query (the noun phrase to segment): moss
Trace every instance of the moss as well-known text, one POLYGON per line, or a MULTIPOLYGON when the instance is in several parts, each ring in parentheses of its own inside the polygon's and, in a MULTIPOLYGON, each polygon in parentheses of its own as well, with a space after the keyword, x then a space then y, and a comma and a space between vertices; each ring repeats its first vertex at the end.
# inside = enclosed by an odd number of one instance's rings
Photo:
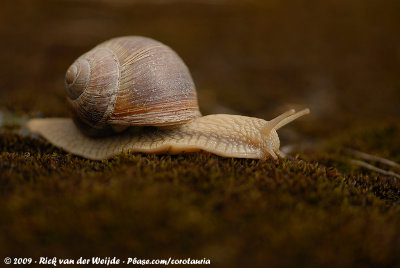
MULTIPOLYGON (((183 257, 211 258, 212 263, 236 266, 269 264, 269 266, 333 266, 372 265, 391 266, 400 262, 397 250, 400 245, 398 234, 400 223, 399 208, 400 184, 392 178, 381 176, 348 166, 345 161, 335 161, 334 153, 328 145, 319 150, 277 162, 239 159, 226 159, 204 153, 174 156, 166 155, 121 155, 108 161, 90 161, 67 154, 42 141, 8 132, 0 135, 1 212, 0 228, 6 231, 0 239, 0 249, 5 255, 56 256, 135 256, 140 258, 183 257)), ((360 147, 371 143, 369 132, 353 132, 350 136, 330 141, 337 146, 346 146, 346 141, 356 139, 360 147)), ((372 131, 378 138, 399 134, 399 129, 390 127, 372 131)))

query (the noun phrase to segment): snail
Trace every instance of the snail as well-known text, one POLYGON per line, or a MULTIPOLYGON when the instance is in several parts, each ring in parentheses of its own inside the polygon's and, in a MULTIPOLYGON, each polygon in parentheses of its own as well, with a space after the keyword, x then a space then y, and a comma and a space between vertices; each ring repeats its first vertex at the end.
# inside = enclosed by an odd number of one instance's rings
POLYGON ((290 110, 269 121, 257 118, 238 115, 220 114, 202 116, 198 106, 196 89, 189 71, 182 59, 169 47, 153 39, 136 36, 114 38, 102 43, 80 57, 70 66, 65 75, 65 85, 68 105, 73 118, 32 118, 27 125, 31 132, 39 134, 55 146, 75 155, 94 160, 106 159, 125 151, 147 153, 165 153, 176 154, 186 152, 206 151, 224 157, 264 159, 269 158, 285 157, 279 149, 280 143, 276 130, 309 112, 309 108, 298 112, 290 110))

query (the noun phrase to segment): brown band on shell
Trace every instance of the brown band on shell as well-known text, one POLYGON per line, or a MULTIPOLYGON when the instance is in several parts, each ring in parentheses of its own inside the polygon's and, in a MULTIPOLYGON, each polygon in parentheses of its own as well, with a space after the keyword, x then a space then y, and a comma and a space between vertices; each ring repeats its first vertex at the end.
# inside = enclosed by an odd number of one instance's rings
POLYGON ((111 124, 126 125, 147 126, 167 126, 185 123, 193 119, 202 116, 197 107, 197 103, 191 100, 186 101, 181 101, 178 103, 170 102, 167 108, 161 104, 153 104, 151 108, 147 109, 144 113, 142 109, 133 109, 121 111, 119 114, 116 110, 113 115, 108 122, 111 124))

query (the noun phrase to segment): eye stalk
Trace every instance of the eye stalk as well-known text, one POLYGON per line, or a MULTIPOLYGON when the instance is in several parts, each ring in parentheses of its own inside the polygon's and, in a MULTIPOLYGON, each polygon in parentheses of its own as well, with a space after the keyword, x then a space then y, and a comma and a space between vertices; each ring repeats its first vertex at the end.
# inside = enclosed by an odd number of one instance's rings
POLYGON ((288 114, 288 116, 287 116, 278 122, 274 128, 276 130, 277 130, 286 125, 287 124, 288 124, 302 116, 306 115, 310 113, 310 110, 307 108, 297 112, 296 113, 293 109, 285 113, 282 115, 288 114))

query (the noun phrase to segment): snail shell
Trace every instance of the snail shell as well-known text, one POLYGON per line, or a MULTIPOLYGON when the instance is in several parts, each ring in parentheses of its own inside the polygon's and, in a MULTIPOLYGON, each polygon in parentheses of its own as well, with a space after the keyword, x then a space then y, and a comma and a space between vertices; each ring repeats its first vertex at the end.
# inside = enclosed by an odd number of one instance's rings
POLYGON ((159 42, 149 38, 133 36, 116 38, 102 43, 80 57, 69 67, 65 77, 65 84, 67 96, 67 101, 76 125, 88 136, 106 136, 112 131, 112 126, 166 126, 182 124, 201 115, 199 111, 195 86, 189 71, 187 67, 179 56, 169 47, 159 42))
POLYGON ((143 37, 122 37, 109 40, 97 46, 77 59, 67 71, 65 80, 68 105, 71 109, 73 120, 66 118, 31 119, 27 125, 32 132, 38 133, 54 145, 76 155, 95 160, 107 159, 124 151, 150 153, 172 153, 204 151, 227 157, 263 159, 283 156, 279 149, 280 144, 277 129, 310 112, 308 108, 297 112, 291 110, 269 121, 257 118, 237 115, 221 114, 202 116, 199 111, 195 87, 188 69, 179 56, 170 48, 154 40, 143 37), (111 135, 114 131, 132 127, 117 135, 111 135), (158 128, 133 128, 136 126, 154 126, 158 128))

